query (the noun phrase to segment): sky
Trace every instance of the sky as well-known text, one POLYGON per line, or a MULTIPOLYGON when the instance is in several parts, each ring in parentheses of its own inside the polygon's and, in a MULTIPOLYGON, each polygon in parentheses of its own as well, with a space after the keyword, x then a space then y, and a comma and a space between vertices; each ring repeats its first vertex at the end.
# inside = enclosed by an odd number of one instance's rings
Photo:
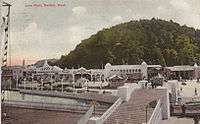
POLYGON ((43 59, 54 58, 59 59, 61 55, 66 55, 72 50, 84 39, 88 38, 92 35, 96 33, 101 29, 106 28, 125 22, 132 20, 146 19, 157 18, 168 20, 172 20, 181 24, 182 25, 187 24, 185 25, 200 29, 200 0, 4 0, 8 1, 12 4, 11 13, 11 29, 10 34, 11 44, 11 51, 12 65, 21 65, 24 58, 27 64, 31 64, 38 60, 43 59))

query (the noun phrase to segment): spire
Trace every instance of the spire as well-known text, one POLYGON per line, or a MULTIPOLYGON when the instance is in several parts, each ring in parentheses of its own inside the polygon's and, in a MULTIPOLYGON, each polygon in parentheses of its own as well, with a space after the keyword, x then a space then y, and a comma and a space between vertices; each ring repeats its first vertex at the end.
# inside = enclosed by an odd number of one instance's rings
POLYGON ((25 66, 25 59, 23 59, 22 64, 22 66, 25 66))
POLYGON ((49 66, 47 60, 46 61, 45 59, 43 67, 44 66, 49 66))

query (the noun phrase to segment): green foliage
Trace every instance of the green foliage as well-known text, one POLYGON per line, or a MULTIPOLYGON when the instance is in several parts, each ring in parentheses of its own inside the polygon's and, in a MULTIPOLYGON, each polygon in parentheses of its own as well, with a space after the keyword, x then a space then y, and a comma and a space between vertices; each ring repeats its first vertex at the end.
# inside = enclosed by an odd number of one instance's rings
POLYGON ((132 21, 114 26, 108 29, 104 29, 100 31, 96 34, 87 39, 83 40, 76 48, 67 55, 63 55, 57 63, 62 68, 66 67, 70 68, 74 67, 76 68, 82 66, 88 68, 100 68, 107 63, 116 64, 139 64, 143 61, 145 61, 149 64, 160 64, 164 66, 182 65, 189 64, 200 63, 200 31, 186 26, 180 26, 179 24, 172 21, 166 21, 152 18, 154 19, 148 20, 132 21))

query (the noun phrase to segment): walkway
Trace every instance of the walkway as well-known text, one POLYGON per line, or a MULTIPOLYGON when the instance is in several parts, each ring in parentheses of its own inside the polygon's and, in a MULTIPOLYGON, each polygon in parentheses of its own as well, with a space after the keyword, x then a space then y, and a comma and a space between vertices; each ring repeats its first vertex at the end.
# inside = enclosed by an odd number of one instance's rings
MULTIPOLYGON (((166 91, 162 89, 140 89, 133 92, 129 101, 121 104, 111 115, 104 123, 107 124, 141 124, 146 122, 146 107, 149 102, 162 98, 166 91)), ((152 108, 148 108, 148 112, 147 117, 149 121, 150 116, 151 116, 154 109, 152 108)))

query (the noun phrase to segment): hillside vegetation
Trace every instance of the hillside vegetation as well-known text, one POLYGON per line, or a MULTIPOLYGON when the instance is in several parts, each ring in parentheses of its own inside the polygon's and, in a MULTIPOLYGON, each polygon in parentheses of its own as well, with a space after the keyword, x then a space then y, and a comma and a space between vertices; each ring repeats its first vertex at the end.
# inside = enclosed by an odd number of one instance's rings
POLYGON ((75 49, 66 55, 62 55, 60 59, 56 64, 63 68, 65 67, 70 68, 74 67, 76 68, 82 66, 88 68, 101 68, 108 62, 115 65, 122 64, 139 64, 143 61, 147 62, 147 64, 160 64, 164 66, 183 65, 191 65, 195 63, 200 64, 200 30, 196 30, 193 28, 185 26, 186 25, 180 26, 179 24, 172 21, 168 21, 152 18, 154 19, 148 20, 131 21, 129 22, 120 24, 107 29, 103 29, 96 34, 87 39, 83 40, 80 44, 77 45, 75 49))

